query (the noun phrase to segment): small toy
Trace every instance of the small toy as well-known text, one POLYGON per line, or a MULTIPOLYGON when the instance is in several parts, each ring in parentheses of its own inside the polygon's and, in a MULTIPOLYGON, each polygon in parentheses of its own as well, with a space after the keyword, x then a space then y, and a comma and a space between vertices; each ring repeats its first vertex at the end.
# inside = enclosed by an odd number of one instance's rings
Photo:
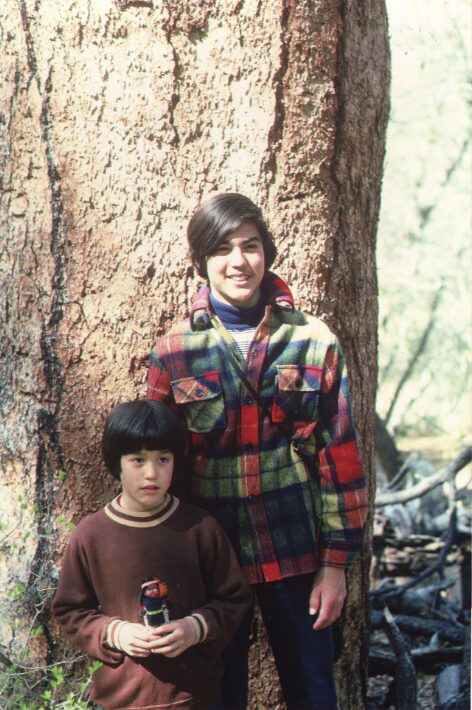
POLYGON ((170 618, 167 603, 167 585, 154 577, 146 577, 141 584, 140 605, 140 613, 146 626, 155 627, 169 622, 170 618))

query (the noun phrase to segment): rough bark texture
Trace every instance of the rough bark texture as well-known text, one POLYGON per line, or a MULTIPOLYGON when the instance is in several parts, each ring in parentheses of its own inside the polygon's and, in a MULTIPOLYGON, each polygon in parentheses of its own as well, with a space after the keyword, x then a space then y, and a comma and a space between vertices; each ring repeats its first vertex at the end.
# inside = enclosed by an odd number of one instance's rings
MULTIPOLYGON (((143 395, 148 354, 154 339, 185 313, 198 283, 187 261, 185 231, 187 219, 200 200, 213 191, 239 190, 262 205, 280 249, 276 269, 291 283, 300 306, 325 318, 339 335, 348 362, 356 423, 373 501, 373 458, 377 312, 374 250, 388 105, 389 60, 384 2, 212 0, 62 0, 59 13, 55 0, 19 0, 0 5, 0 164, 1 168, 0 335, 0 465, 2 554, 0 558, 1 618, 12 620, 21 609, 21 627, 0 624, 0 649, 12 659, 25 642, 29 622, 41 623, 44 631, 31 646, 40 660, 53 660, 57 651, 47 609, 69 523, 100 506, 114 490, 100 463, 99 443, 104 415, 117 400, 143 395)), ((362 709, 367 658, 367 607, 369 538, 351 576, 343 646, 337 669, 341 708, 362 709)), ((282 707, 280 696, 263 642, 254 647, 252 707, 282 707)))

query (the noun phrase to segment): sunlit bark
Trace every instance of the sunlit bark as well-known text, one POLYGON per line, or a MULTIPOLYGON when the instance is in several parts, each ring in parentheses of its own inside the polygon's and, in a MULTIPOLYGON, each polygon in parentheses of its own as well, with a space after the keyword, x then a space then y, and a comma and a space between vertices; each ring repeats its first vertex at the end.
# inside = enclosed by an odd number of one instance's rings
MULTIPOLYGON (((120 399, 143 395, 148 353, 155 338, 185 313, 198 282, 187 261, 185 222, 202 197, 215 190, 239 190, 262 205, 280 249, 276 269, 292 284, 299 306, 323 316, 340 336, 350 371, 354 410, 365 468, 373 500, 372 458, 376 372, 377 297, 374 253, 388 103, 389 62, 385 10, 383 2, 246 1, 155 0, 147 2, 63 0, 60 14, 54 0, 17 0, 0 6, 0 134, 2 247, 0 253, 1 451, 2 530, 7 534, 0 570, 4 599, 1 618, 13 619, 19 611, 14 586, 20 583, 23 618, 31 620, 39 610, 43 633, 30 645, 40 660, 53 660, 58 651, 47 611, 69 522, 104 504, 114 490, 100 463, 99 443, 105 412, 120 399)), ((344 642, 338 668, 341 708, 363 708, 367 652, 367 607, 369 541, 351 576, 344 642)), ((267 661, 259 673, 256 659, 251 707, 277 707, 278 693, 267 661)), ((20 651, 26 635, 2 626, 2 642, 12 655, 20 651)), ((256 657, 266 654, 259 644, 256 657)))

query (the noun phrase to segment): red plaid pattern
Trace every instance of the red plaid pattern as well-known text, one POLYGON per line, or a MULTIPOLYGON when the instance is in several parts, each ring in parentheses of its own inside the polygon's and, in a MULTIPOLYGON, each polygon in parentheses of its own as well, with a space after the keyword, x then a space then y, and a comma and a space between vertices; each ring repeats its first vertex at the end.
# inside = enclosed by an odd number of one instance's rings
POLYGON ((349 565, 360 548, 366 514, 366 492, 350 410, 348 384, 343 355, 335 337, 321 320, 295 310, 289 289, 277 276, 268 273, 262 285, 268 299, 265 315, 257 330, 245 363, 227 331, 210 309, 208 285, 201 289, 193 305, 190 319, 178 325, 158 342, 151 353, 147 397, 163 401, 183 412, 190 434, 190 454, 194 465, 190 474, 193 500, 214 514, 228 534, 250 583, 272 580, 315 571, 321 563, 344 567, 349 565), (225 339, 260 399, 255 400, 218 344, 214 329, 225 339))

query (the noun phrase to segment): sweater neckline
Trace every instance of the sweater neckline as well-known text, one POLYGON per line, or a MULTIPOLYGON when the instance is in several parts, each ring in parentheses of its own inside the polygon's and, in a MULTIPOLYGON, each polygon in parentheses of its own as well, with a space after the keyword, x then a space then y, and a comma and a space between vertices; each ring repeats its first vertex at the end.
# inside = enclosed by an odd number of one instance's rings
POLYGON ((179 499, 167 493, 161 504, 155 508, 145 512, 136 512, 130 511, 122 506, 121 501, 121 492, 104 508, 104 512, 109 518, 122 525, 138 528, 146 528, 155 526, 161 524, 171 516, 180 504, 179 499))

